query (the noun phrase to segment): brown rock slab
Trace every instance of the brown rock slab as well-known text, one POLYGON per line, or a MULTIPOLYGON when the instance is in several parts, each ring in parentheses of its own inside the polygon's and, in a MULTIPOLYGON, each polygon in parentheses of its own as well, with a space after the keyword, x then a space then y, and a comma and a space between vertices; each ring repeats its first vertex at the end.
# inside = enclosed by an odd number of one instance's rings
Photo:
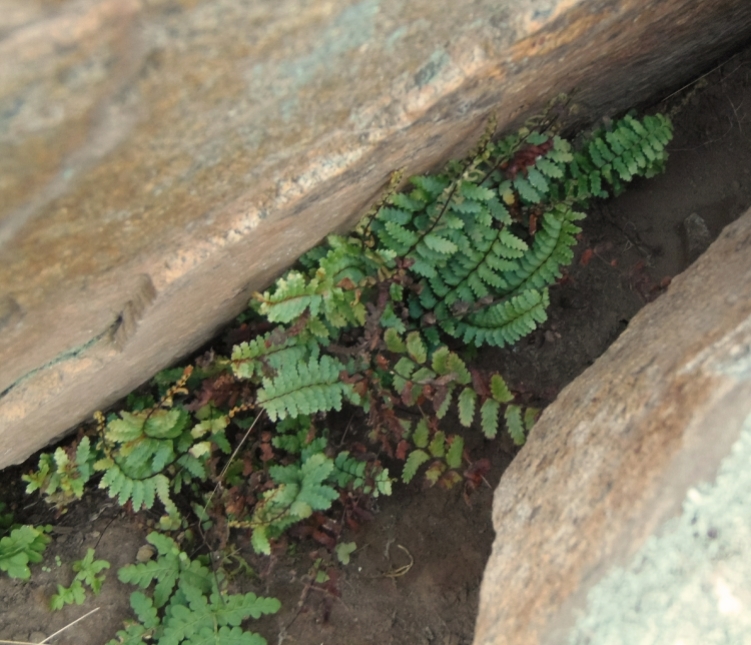
POLYGON ((245 306, 249 296, 329 232, 353 222, 381 190, 392 169, 422 172, 466 151, 478 138, 491 111, 497 111, 501 127, 537 110, 558 93, 578 88, 575 98, 583 120, 625 109, 667 87, 678 87, 737 45, 751 27, 751 6, 745 0, 699 3, 689 0, 527 0, 521 3, 372 0, 245 2, 238 0, 72 0, 65 2, 6 0, 0 13, 0 366, 0 467, 20 461, 99 407, 109 405, 158 370, 199 345, 245 306))
MULTIPOLYGON (((678 514, 689 490, 702 482, 711 482, 751 414, 751 211, 725 229, 716 242, 684 273, 674 279, 665 295, 639 312, 616 342, 548 407, 531 432, 526 445, 502 477, 494 500, 495 543, 483 580, 475 645, 531 645, 568 642, 575 620, 585 609, 587 593, 609 572, 627 562, 651 537, 660 535, 667 521, 678 514)), ((592 636, 574 642, 614 642, 592 636)))

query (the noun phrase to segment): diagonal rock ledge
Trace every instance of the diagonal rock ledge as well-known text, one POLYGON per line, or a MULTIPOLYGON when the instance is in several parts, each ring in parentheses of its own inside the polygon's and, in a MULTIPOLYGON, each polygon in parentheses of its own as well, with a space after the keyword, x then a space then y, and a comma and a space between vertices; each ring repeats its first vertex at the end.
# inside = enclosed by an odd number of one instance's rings
MULTIPOLYGON (((638 313, 618 340, 546 409, 521 452, 502 477, 494 501, 495 542, 482 585, 475 645, 534 645, 570 643, 625 643, 637 640, 609 640, 601 634, 614 626, 591 620, 601 632, 585 633, 574 629, 575 620, 587 615, 587 594, 596 589, 592 601, 604 592, 596 586, 605 575, 629 563, 639 571, 632 557, 650 538, 664 533, 666 521, 678 514, 689 490, 702 482, 711 482, 745 425, 751 424, 751 210, 727 228, 703 256, 683 274, 674 279, 667 293, 638 313)), ((627 585, 622 584, 615 596, 607 596, 609 606, 624 607, 624 624, 650 626, 627 585)), ((751 590, 747 577, 737 587, 728 587, 726 596, 736 600, 748 615, 751 590)), ((734 625, 744 614, 723 611, 722 599, 706 592, 717 606, 716 619, 720 625, 734 625)), ((713 562, 717 570, 706 580, 714 585, 731 561, 720 553, 713 562)), ((687 589, 668 587, 665 593, 675 603, 687 589)), ((679 564, 685 557, 672 550, 661 555, 679 564)), ((748 561, 751 549, 747 542, 740 555, 748 561)), ((643 613, 655 596, 642 597, 643 613)), ((745 490, 745 505, 751 507, 751 495, 745 490)))
POLYGON ((536 110, 560 92, 580 88, 575 98, 584 120, 627 108, 671 84, 677 88, 741 42, 751 27, 751 5, 742 0, 700 4, 691 0, 528 0, 510 5, 496 1, 403 3, 396 0, 248 3, 237 0, 192 1, 82 0, 60 4, 10 0, 0 19, 0 380, 0 467, 20 461, 99 408, 120 398, 158 370, 201 344, 246 304, 248 297, 327 233, 350 223, 375 199, 393 169, 422 172, 466 151, 477 139, 491 110, 498 111, 501 127, 536 110))

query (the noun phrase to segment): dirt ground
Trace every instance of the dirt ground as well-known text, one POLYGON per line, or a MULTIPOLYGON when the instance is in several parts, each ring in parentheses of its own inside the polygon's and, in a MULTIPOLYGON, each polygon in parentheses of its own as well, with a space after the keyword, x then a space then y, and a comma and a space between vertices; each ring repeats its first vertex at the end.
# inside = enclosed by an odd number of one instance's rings
MULTIPOLYGON (((508 351, 482 352, 481 365, 501 370, 515 389, 526 393, 530 401, 548 402, 608 347, 642 306, 669 287, 669 278, 684 270, 708 241, 751 205, 751 49, 738 54, 687 90, 693 92, 676 119, 667 173, 653 180, 636 181, 622 197, 596 206, 586 220, 574 263, 562 283, 552 289, 548 322, 532 336, 508 351)), ((346 537, 359 545, 350 564, 337 570, 336 596, 309 583, 315 545, 299 544, 295 554, 258 559, 246 545, 242 551, 258 576, 240 583, 241 590, 279 597, 284 609, 249 626, 273 645, 408 645, 467 645, 472 642, 480 581, 494 536, 491 524, 492 491, 515 452, 508 441, 486 442, 475 434, 473 452, 490 458, 489 486, 479 489, 466 504, 460 487, 452 491, 420 490, 420 483, 396 487, 394 496, 381 500, 377 514, 359 532, 346 537), (413 564, 402 576, 386 576, 411 560, 413 564)), ((22 496, 18 475, 34 467, 36 461, 5 471, 0 477, 0 495, 15 506, 17 521, 54 524, 55 531, 43 565, 35 565, 29 583, 0 576, 0 641, 39 642, 95 607, 100 610, 50 641, 62 645, 101 645, 111 638, 130 614, 129 595, 133 588, 116 580, 116 569, 133 561, 146 533, 98 491, 58 519, 40 502, 22 496), (112 563, 101 595, 53 614, 47 607, 58 583, 69 584, 73 576, 70 563, 84 556, 88 547, 96 547, 96 557, 112 563)), ((683 91, 659 109, 666 110, 687 94, 683 91)))

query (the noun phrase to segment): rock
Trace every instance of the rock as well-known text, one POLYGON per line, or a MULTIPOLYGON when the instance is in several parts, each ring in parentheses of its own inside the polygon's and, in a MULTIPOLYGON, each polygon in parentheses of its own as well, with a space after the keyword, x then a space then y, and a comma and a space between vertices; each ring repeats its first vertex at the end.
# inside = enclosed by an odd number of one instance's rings
POLYGON ((0 467, 20 461, 95 411, 119 399, 158 370, 197 347, 246 306, 251 292, 263 286, 329 231, 352 224, 380 192, 393 169, 405 167, 408 174, 426 170, 467 151, 478 139, 492 110, 503 128, 541 109, 553 96, 577 88, 578 119, 583 121, 624 110, 667 86, 679 87, 744 39, 751 23, 751 5, 743 0, 714 3, 685 0, 526 0, 517 3, 440 1, 413 7, 397 0, 250 3, 233 0, 202 2, 103 0, 52 3, 6 0, 0 21, 0 365, 0 467))
POLYGON ((751 457, 751 210, 730 226, 686 272, 676 277, 665 294, 639 312, 616 342, 545 410, 521 452, 501 478, 494 501, 495 544, 482 584, 475 645, 529 645, 556 644, 627 645, 644 642, 742 642, 751 629, 751 478, 747 465, 751 457), (728 639, 713 641, 709 637, 715 627, 728 639))
POLYGON ((139 563, 143 563, 147 562, 153 558, 156 552, 154 548, 149 545, 142 545, 138 550, 136 557, 136 561, 139 563))
POLYGON ((683 220, 684 236, 684 240, 687 262, 694 262, 709 246, 711 242, 711 234, 704 219, 700 217, 697 213, 692 213, 683 220))

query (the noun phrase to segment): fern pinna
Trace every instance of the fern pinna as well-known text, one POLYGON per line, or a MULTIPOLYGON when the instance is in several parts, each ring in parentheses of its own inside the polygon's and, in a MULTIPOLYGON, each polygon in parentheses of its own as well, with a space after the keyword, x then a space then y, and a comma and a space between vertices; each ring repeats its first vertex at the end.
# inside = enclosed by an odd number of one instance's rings
POLYGON ((456 348, 461 345, 502 347, 516 342, 546 320, 550 286, 561 276, 561 268, 571 262, 581 219, 590 199, 616 194, 635 176, 652 176, 663 169, 672 126, 667 118, 657 114, 640 120, 627 116, 595 132, 576 148, 560 136, 527 128, 494 142, 487 135, 467 160, 449 163, 442 173, 411 178, 406 192, 390 191, 347 237, 334 235, 306 254, 266 292, 254 295, 245 341, 235 344, 229 357, 213 356, 210 363, 159 378, 162 398, 106 418, 91 442, 86 436, 75 447, 40 458, 40 472, 27 476, 30 489, 39 488, 60 504, 82 493, 84 482, 101 472, 100 487, 135 510, 161 502, 165 510, 162 528, 185 526, 176 495, 191 493, 194 510, 209 503, 235 527, 250 530, 253 547, 263 554, 291 525, 311 520, 337 502, 348 508, 391 490, 392 477, 381 461, 381 453, 402 464, 401 480, 409 483, 421 469, 427 484, 448 487, 474 475, 462 435, 441 428, 453 407, 462 426, 479 425, 486 438, 495 437, 502 423, 516 444, 522 444, 539 411, 519 401, 500 374, 483 373, 468 366, 456 348), (359 442, 356 449, 340 450, 330 444, 326 415, 347 404, 363 409, 374 451, 359 442))

